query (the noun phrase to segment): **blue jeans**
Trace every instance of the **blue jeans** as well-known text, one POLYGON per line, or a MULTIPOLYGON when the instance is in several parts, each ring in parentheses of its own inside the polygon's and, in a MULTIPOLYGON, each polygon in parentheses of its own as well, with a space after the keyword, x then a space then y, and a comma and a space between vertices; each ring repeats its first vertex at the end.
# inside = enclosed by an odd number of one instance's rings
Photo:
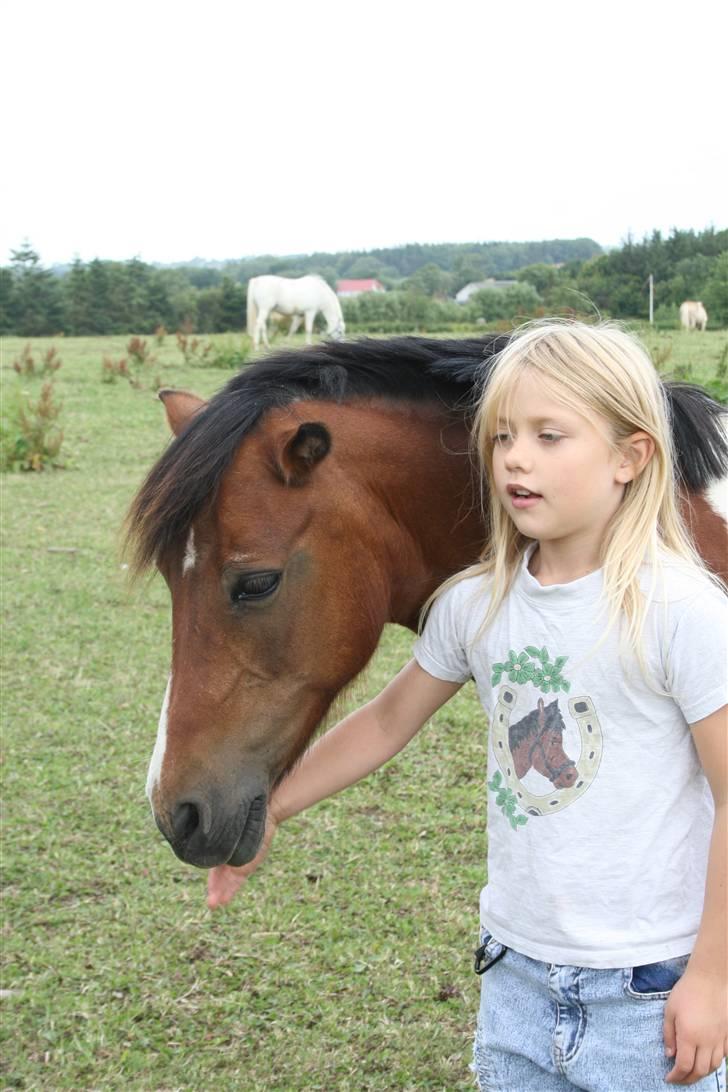
MULTIPOLYGON (((603 970, 541 963, 504 947, 483 931, 484 963, 494 960, 482 976, 481 1001, 475 1040, 473 1066, 480 1089, 490 1092, 566 1092, 575 1088, 595 1092, 665 1092, 672 1087, 664 1081, 674 1062, 664 1056, 663 1014, 666 997, 685 969, 688 956, 642 967, 603 970)), ((725 1092, 724 1065, 689 1087, 696 1092, 725 1092)))

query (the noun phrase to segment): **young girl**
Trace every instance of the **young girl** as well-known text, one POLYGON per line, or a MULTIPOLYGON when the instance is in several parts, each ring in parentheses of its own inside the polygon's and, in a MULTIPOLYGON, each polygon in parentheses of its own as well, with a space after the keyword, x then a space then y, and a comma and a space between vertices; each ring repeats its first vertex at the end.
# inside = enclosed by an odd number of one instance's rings
POLYGON ((726 915, 728 737, 726 652, 728 600, 696 559, 676 506, 669 423, 660 381, 640 344, 615 326, 548 322, 517 332, 494 365, 479 406, 475 430, 489 491, 491 537, 481 563, 447 582, 437 595, 412 660, 379 696, 323 736, 273 795, 265 847, 250 866, 211 870, 208 905, 222 906, 261 861, 278 823, 360 778, 394 756, 467 679, 474 679, 490 724, 488 772, 489 830, 488 883, 481 893, 481 940, 475 970, 484 974, 473 1064, 481 1088, 513 1092, 589 1089, 595 1092, 649 1092, 672 1082, 715 1091, 724 1088, 723 1059, 728 1043, 728 965, 726 915))

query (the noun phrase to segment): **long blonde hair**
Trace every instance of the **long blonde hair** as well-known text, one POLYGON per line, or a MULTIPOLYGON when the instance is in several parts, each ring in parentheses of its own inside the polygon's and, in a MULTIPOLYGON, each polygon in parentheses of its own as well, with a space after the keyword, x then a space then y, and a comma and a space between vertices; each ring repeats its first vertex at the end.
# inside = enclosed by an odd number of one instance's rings
POLYGON ((642 664, 642 631, 665 551, 690 566, 706 572, 689 536, 678 507, 671 423, 665 389, 641 342, 616 324, 605 322, 591 325, 575 321, 548 320, 530 323, 516 331, 489 368, 475 415, 473 437, 482 470, 484 513, 489 534, 479 562, 445 582, 429 600, 424 610, 447 588, 464 578, 479 575, 490 578, 491 596, 480 634, 490 625, 508 593, 531 540, 520 533, 497 497, 492 472, 493 438, 498 417, 508 417, 508 407, 519 379, 526 371, 535 374, 546 390, 567 406, 596 423, 615 452, 636 431, 647 433, 654 441, 654 453, 637 477, 625 486, 623 498, 602 542, 600 560, 603 571, 607 630, 620 618, 626 622, 625 640, 642 664), (646 596, 641 589, 639 575, 644 562, 651 566, 652 580, 646 596))

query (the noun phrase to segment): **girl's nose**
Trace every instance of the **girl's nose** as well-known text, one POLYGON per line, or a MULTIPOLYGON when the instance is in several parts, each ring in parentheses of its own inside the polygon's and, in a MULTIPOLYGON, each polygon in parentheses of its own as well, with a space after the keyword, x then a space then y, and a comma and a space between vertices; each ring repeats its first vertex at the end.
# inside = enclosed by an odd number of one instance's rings
POLYGON ((504 460, 507 470, 513 470, 517 468, 530 469, 531 459, 527 444, 524 441, 514 440, 507 449, 504 460))

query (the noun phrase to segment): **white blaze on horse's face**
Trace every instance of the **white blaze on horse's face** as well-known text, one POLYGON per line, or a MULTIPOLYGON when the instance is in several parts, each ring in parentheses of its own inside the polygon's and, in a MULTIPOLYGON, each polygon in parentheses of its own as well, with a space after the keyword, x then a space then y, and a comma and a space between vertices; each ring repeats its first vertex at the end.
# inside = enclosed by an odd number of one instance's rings
POLYGON ((182 566, 183 576, 194 567, 197 557, 194 539, 194 531, 191 527, 189 534, 182 566))
POLYGON ((146 787, 146 794, 150 801, 154 790, 159 781, 166 749, 167 725, 167 720, 172 681, 172 676, 170 673, 165 693, 159 720, 157 737, 149 766, 146 787))

